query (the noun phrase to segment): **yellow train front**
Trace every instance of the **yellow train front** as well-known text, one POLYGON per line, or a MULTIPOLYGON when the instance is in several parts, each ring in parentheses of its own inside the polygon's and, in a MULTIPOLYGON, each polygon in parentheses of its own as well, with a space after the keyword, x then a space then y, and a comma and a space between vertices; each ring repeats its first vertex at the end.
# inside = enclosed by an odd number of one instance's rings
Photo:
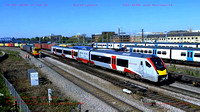
POLYGON ((24 50, 32 54, 33 56, 38 57, 39 57, 41 50, 42 49, 38 47, 34 47, 31 45, 22 45, 22 50, 24 50))

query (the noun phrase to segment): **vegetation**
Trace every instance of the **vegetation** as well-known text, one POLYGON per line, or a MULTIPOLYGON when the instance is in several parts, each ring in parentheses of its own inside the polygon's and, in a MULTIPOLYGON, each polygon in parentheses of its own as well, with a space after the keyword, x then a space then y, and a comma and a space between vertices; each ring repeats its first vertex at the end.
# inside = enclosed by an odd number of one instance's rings
MULTIPOLYGON (((0 64, 2 73, 9 81, 15 88, 18 93, 24 101, 28 106, 30 110, 39 111, 63 111, 68 112, 77 107, 79 103, 75 101, 69 97, 67 97, 60 93, 56 86, 53 85, 51 81, 47 79, 47 77, 40 72, 39 69, 28 63, 24 59, 20 57, 18 52, 15 51, 3 50, 4 51, 8 54, 8 58, 1 63, 0 64), (27 76, 27 73, 28 69, 35 69, 39 74, 39 86, 31 86, 27 76), (49 105, 48 100, 48 91, 47 91, 50 87, 53 91, 52 101, 51 105, 49 105)), ((0 88, 2 84, 0 79, 0 88)), ((3 100, 5 99, 1 100, 0 101, 5 101, 3 100)), ((4 94, 8 94, 10 93, 6 93, 4 94)), ((0 90, 2 90, 1 87, 0 90)))
POLYGON ((10 111, 14 111, 15 109, 12 104, 14 104, 14 99, 10 94, 7 87, 4 82, 4 81, 2 77, 2 73, 0 70, 0 110, 3 112, 10 111))
POLYGON ((195 69, 197 70, 190 69, 185 67, 183 68, 179 68, 174 65, 171 66, 167 68, 169 70, 167 71, 174 72, 180 74, 184 74, 193 76, 197 77, 200 77, 200 74, 199 70, 195 69))
POLYGON ((2 51, 0 49, 0 55, 3 55, 2 51))

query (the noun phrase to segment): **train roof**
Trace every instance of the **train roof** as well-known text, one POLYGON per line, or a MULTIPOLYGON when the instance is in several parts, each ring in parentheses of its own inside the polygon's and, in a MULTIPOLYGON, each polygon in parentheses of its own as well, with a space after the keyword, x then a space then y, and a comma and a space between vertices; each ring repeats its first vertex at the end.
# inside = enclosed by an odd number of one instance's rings
POLYGON ((180 47, 182 48, 177 47, 179 48, 173 48, 171 49, 180 50, 189 50, 196 51, 200 51, 200 48, 188 48, 180 47))
POLYGON ((97 43, 140 43, 153 44, 184 44, 182 45, 186 44, 195 45, 200 43, 180 43, 166 42, 94 42, 97 43))
POLYGON ((120 52, 112 50, 92 50, 92 52, 104 53, 117 55, 128 56, 134 57, 147 58, 156 57, 158 56, 147 54, 134 53, 120 52))
POLYGON ((57 46, 53 46, 51 47, 64 48, 73 49, 77 49, 88 50, 93 49, 93 47, 85 46, 75 46, 69 47, 57 46))
POLYGON ((169 49, 182 50, 191 50, 200 51, 200 48, 193 48, 179 47, 167 47, 153 46, 132 46, 134 45, 130 46, 132 45, 128 45, 124 47, 128 47, 141 48, 147 48, 160 49, 169 49))
POLYGON ((94 42, 97 43, 147 43, 145 42, 94 42))
POLYGON ((137 46, 131 45, 127 45, 124 47, 128 47, 141 48, 149 48, 162 49, 170 49, 175 47, 166 47, 154 46, 137 46))
POLYGON ((199 43, 179 43, 167 42, 157 42, 155 43, 147 43, 150 44, 184 44, 182 45, 186 44, 195 45, 199 43))

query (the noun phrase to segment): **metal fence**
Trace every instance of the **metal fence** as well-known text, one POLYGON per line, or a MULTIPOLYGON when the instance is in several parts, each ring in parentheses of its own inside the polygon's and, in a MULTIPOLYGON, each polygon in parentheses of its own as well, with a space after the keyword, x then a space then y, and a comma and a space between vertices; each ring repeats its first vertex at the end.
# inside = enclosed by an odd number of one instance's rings
POLYGON ((22 100, 20 96, 10 82, 2 75, 4 81, 10 93, 10 95, 11 93, 13 97, 17 103, 17 105, 20 109, 20 111, 25 112, 31 112, 28 107, 26 103, 22 100))

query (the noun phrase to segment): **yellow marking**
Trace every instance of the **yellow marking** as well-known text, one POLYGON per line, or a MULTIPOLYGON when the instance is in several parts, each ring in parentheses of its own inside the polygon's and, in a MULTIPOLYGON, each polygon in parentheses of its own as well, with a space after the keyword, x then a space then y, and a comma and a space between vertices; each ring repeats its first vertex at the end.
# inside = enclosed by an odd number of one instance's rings
POLYGON ((4 44, 0 43, 0 46, 4 46, 4 44))
POLYGON ((161 75, 167 75, 167 70, 166 69, 162 71, 161 70, 157 70, 158 74, 161 75))

